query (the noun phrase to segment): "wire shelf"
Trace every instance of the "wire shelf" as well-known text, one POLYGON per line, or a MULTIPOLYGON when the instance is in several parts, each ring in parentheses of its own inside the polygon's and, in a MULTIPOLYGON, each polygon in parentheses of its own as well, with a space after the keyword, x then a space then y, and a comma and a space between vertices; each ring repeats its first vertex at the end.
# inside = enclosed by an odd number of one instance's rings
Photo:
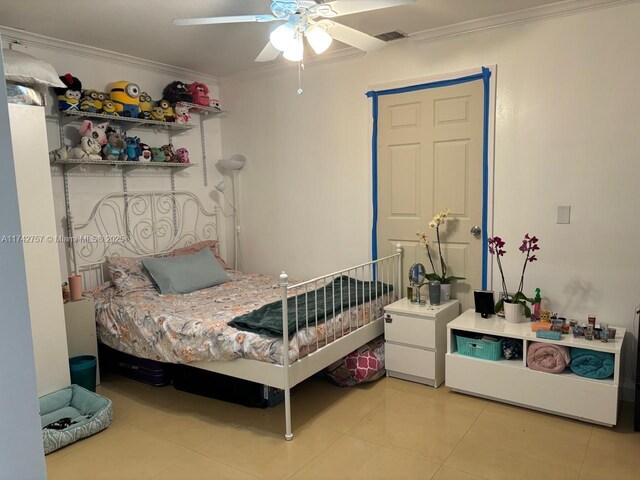
POLYGON ((196 163, 184 163, 162 162, 121 161, 111 160, 59 160, 57 161, 52 161, 49 163, 53 166, 59 165, 67 168, 71 168, 82 165, 103 166, 119 166, 133 168, 153 168, 184 169, 199 165, 196 163))
POLYGON ((212 118, 226 115, 228 112, 215 107, 204 106, 187 102, 178 102, 182 105, 188 107, 190 112, 198 113, 202 115, 206 118, 212 118))
POLYGON ((50 116, 56 118, 68 121, 76 119, 81 120, 94 118, 103 119, 112 122, 119 122, 131 125, 131 128, 143 128, 156 129, 160 128, 172 130, 182 131, 190 129, 198 125, 194 123, 183 123, 167 122, 155 120, 128 117, 74 110, 64 110, 50 116))

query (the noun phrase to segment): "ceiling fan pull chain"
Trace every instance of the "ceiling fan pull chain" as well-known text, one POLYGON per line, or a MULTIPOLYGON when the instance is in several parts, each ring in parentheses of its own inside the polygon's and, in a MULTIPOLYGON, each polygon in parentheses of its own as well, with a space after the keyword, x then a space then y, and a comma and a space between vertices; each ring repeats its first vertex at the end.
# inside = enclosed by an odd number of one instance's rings
POLYGON ((297 94, 300 95, 304 92, 303 91, 301 83, 301 72, 304 68, 304 65, 301 60, 298 63, 298 87, 297 94))

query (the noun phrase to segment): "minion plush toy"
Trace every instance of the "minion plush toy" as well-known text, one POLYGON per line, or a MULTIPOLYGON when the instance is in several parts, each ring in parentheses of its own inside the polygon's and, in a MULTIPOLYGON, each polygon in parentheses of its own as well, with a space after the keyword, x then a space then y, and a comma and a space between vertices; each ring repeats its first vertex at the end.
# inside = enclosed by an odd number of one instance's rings
POLYGON ((145 119, 150 119, 152 110, 152 100, 150 96, 145 92, 141 92, 139 96, 139 111, 138 118, 145 119))
POLYGON ((109 115, 119 116, 119 115, 116 111, 116 107, 113 101, 109 100, 105 100, 103 104, 103 109, 102 113, 109 115))
POLYGON ((82 84, 80 80, 68 73, 58 78, 68 87, 64 88, 60 87, 54 88, 54 91, 57 96, 59 111, 74 110, 78 110, 82 91, 82 84))
POLYGON ((151 112, 151 119, 157 121, 166 121, 165 118, 165 111, 161 106, 157 105, 156 105, 151 112))
POLYGON ((97 91, 98 90, 89 89, 87 90, 83 90, 83 95, 80 104, 80 110, 83 111, 95 113, 102 111, 104 98, 104 95, 97 91), (102 100, 99 98, 102 97, 102 100))
POLYGON ((164 99, 163 99, 158 102, 157 101, 157 106, 161 107, 164 111, 164 117, 165 121, 170 122, 175 122, 175 115, 174 110, 172 106, 168 100, 164 99))
POLYGON ((116 113, 121 116, 128 117, 137 118, 139 114, 140 90, 138 85, 134 83, 126 81, 119 81, 110 85, 110 99, 114 104, 116 109, 116 113))

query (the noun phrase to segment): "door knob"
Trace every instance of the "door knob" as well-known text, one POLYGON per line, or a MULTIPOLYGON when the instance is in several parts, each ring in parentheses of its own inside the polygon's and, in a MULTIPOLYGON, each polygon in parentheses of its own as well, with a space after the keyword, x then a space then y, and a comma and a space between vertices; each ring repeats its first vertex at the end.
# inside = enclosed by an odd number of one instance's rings
POLYGON ((480 227, 478 226, 473 226, 470 231, 470 233, 476 237, 479 237, 482 231, 480 227))

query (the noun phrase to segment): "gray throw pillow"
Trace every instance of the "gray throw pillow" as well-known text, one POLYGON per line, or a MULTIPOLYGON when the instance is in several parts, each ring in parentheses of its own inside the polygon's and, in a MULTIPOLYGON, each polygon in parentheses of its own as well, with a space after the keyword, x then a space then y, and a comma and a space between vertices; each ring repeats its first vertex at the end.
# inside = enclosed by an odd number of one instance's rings
POLYGON ((210 250, 206 248, 194 254, 174 257, 156 258, 146 258, 141 261, 157 285, 161 294, 185 294, 231 281, 210 250))

